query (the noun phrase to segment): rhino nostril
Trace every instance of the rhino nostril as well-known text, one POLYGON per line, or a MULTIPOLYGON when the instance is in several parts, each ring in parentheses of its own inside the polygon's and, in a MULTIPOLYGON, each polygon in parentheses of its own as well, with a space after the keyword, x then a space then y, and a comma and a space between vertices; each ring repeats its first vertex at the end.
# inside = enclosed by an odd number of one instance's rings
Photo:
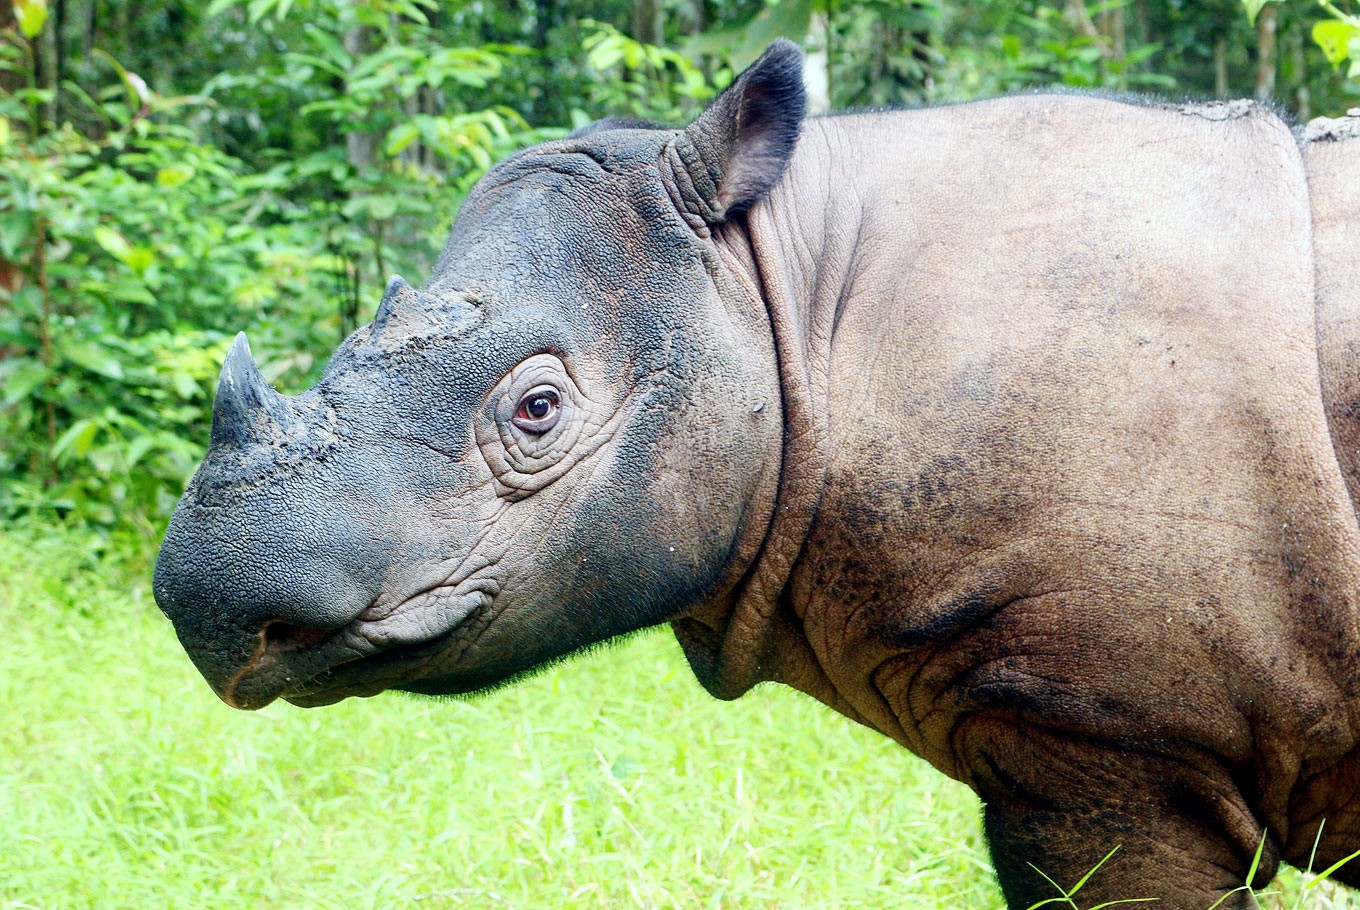
POLYGON ((265 644, 272 649, 290 650, 310 646, 325 640, 334 634, 334 630, 297 626, 283 621, 275 620, 266 624, 263 630, 265 644))

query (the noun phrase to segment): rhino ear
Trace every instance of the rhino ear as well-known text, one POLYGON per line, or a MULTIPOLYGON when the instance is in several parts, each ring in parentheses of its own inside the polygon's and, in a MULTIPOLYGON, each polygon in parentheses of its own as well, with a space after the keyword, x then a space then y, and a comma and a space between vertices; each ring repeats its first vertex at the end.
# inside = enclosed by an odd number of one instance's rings
POLYGON ((796 143, 805 108, 801 50, 793 42, 779 38, 716 99, 702 115, 679 135, 674 149, 690 185, 681 189, 687 203, 697 203, 697 213, 710 223, 717 223, 750 207, 772 189, 783 174, 796 143))

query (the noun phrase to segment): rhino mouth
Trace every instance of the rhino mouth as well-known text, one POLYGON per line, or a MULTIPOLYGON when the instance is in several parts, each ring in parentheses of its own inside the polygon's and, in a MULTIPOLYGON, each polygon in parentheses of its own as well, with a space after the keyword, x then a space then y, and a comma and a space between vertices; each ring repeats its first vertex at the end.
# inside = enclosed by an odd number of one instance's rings
POLYGON ((472 644, 490 621, 494 598, 488 590, 474 590, 456 594, 438 589, 424 592, 389 609, 368 608, 345 627, 332 631, 292 627, 282 623, 269 624, 260 633, 260 645, 240 670, 218 692, 223 701, 234 707, 254 711, 280 698, 303 708, 332 704, 350 696, 367 697, 420 678, 433 663, 442 666, 457 659, 472 644))
POLYGON ((419 645, 395 646, 387 650, 334 665, 298 685, 291 686, 280 693, 279 697, 298 707, 319 707, 332 704, 350 697, 371 697, 422 675, 422 671, 443 654, 462 629, 457 628, 419 645))

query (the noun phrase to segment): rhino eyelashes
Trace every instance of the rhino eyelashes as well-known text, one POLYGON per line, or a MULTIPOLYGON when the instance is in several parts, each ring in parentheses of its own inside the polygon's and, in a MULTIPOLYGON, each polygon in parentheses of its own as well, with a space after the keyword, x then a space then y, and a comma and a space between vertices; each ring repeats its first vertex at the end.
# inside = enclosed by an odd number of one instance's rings
POLYGON ((538 435, 544 434, 554 428, 562 414, 561 397, 557 389, 550 385, 540 385, 524 395, 520 400, 511 419, 515 426, 528 433, 538 435))

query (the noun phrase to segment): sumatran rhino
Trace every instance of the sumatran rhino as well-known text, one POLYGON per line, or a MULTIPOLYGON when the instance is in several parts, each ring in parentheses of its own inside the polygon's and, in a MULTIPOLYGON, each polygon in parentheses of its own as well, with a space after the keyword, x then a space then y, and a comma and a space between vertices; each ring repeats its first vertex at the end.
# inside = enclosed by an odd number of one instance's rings
MULTIPOLYGON (((778 43, 683 131, 610 121, 514 155, 486 175, 464 204, 431 280, 422 290, 393 278, 372 322, 341 345, 316 387, 290 399, 266 385, 239 336, 221 372, 208 454, 171 521, 156 570, 155 595, 202 674, 228 705, 256 709, 279 697, 306 707, 379 692, 464 693, 492 687, 598 641, 669 621, 702 684, 727 700, 768 679, 795 687, 894 739, 981 794, 990 849, 1011 908, 1055 895, 1028 863, 1069 884, 1120 848, 1081 892, 1090 901, 1148 897, 1186 910, 1254 906, 1242 886, 1260 844, 1259 886, 1284 862, 1323 868, 1360 847, 1360 528, 1353 503, 1360 483, 1360 117, 1315 124, 1299 137, 1255 103, 1166 106, 1047 94, 904 112, 804 119, 799 53, 778 43)), ((1360 883, 1360 862, 1335 877, 1360 883)))

